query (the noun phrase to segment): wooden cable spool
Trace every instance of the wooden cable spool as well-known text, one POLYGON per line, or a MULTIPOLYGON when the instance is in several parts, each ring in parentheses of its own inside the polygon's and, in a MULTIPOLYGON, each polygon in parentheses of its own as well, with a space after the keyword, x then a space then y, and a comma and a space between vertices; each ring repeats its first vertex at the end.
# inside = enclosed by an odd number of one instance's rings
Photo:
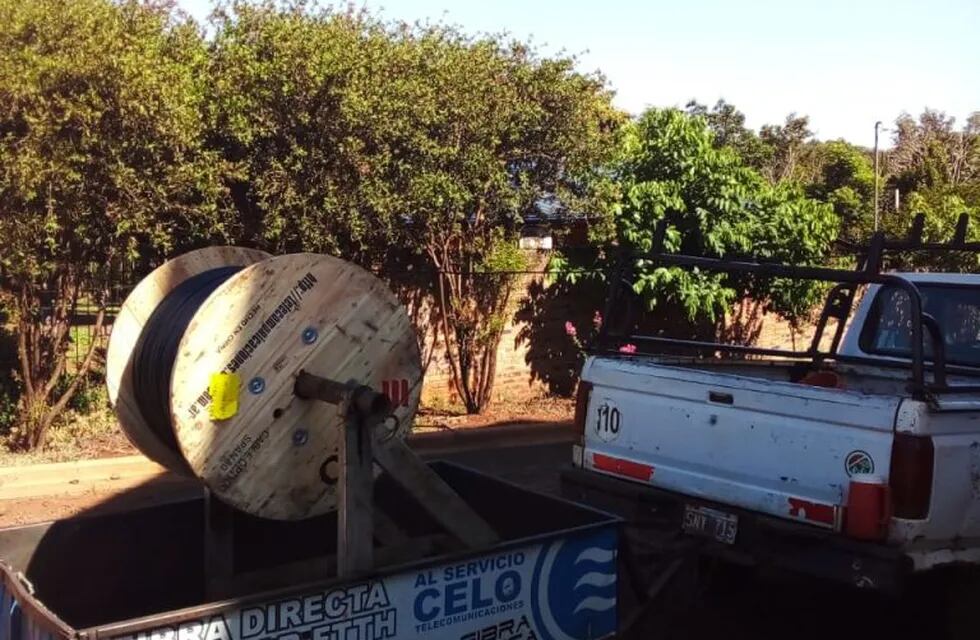
POLYGON ((106 357, 106 381, 109 398, 123 431, 134 445, 146 456, 161 465, 175 472, 190 476, 190 471, 178 450, 170 446, 151 429, 139 408, 133 382, 133 356, 148 320, 161 301, 182 283, 192 277, 216 268, 227 266, 246 266, 271 257, 266 252, 236 247, 212 247, 189 252, 166 262, 138 283, 125 300, 114 320, 106 357))
POLYGON ((302 519, 337 508, 338 451, 346 418, 346 407, 301 399, 294 394, 295 379, 302 371, 333 380, 355 383, 386 392, 394 410, 378 428, 381 438, 403 438, 410 429, 421 391, 421 363, 415 332, 406 312, 384 282, 356 265, 322 254, 296 254, 273 257, 258 251, 224 247, 196 251, 164 264, 144 280, 125 301, 110 340, 107 374, 110 397, 126 433, 139 449, 168 468, 196 476, 223 502, 257 516, 278 519, 302 519), (218 285, 197 308, 179 341, 169 383, 171 442, 155 433, 144 416, 145 392, 133 383, 132 362, 151 313, 180 283, 211 268, 243 267, 218 285), (234 374, 229 398, 212 398, 214 374, 234 374))

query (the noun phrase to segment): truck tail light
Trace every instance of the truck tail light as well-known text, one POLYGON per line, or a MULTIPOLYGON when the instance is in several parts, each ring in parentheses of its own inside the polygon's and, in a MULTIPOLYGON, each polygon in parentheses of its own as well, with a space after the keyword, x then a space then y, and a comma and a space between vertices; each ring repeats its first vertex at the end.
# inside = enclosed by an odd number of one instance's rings
POLYGON ((925 519, 928 515, 933 481, 934 447, 930 437, 896 433, 893 440, 889 481, 893 502, 893 516, 905 519, 925 519))
POLYGON ((576 433, 584 440, 586 425, 586 421, 589 401, 593 385, 589 382, 580 379, 578 385, 576 399, 574 418, 574 428, 576 433))
POLYGON ((882 476, 871 474, 856 474, 851 477, 848 489, 847 504, 845 514, 844 531, 851 537, 864 540, 882 540, 886 538, 891 517, 891 503, 890 488, 882 476))

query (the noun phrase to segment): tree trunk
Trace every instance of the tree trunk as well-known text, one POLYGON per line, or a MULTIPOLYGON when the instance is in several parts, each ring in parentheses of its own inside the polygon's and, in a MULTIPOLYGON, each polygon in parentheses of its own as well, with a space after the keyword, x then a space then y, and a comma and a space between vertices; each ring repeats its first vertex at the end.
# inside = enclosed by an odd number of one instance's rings
MULTIPOLYGON (((27 450, 35 450, 44 446, 51 427, 59 415, 64 411, 92 367, 99 344, 98 338, 93 339, 67 388, 52 400, 52 395, 67 371, 70 324, 77 305, 78 287, 69 276, 60 280, 58 298, 49 317, 44 318, 39 311, 41 300, 36 296, 31 294, 27 286, 23 287, 18 302, 18 356, 23 388, 19 407, 18 440, 21 447, 27 450)), ((101 307, 92 330, 94 336, 101 335, 106 311, 101 307)))
POLYGON ((446 351, 446 357, 450 367, 452 385, 469 414, 481 414, 491 401, 496 365, 496 354, 503 332, 499 330, 492 331, 486 338, 480 339, 481 328, 494 321, 506 308, 511 288, 510 284, 505 285, 497 295, 493 309, 478 309, 473 302, 454 297, 441 280, 437 301, 446 351))
MULTIPOLYGON (((502 330, 508 305, 514 284, 514 274, 509 272, 497 273, 481 270, 482 258, 473 251, 473 238, 466 233, 456 230, 443 236, 434 233, 429 239, 427 253, 437 273, 436 305, 450 371, 452 385, 469 414, 481 414, 491 402, 496 365, 496 353, 502 338, 502 330)), ((477 218, 483 215, 478 208, 477 218)))

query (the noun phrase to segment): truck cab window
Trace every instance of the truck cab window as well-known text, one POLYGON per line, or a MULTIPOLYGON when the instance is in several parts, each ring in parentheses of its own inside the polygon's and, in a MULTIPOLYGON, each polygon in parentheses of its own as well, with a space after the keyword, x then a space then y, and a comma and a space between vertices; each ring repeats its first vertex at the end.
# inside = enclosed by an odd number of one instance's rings
MULTIPOLYGON (((922 283, 918 285, 922 299, 923 311, 933 316, 940 326, 946 350, 946 357, 948 362, 969 366, 980 366, 980 294, 973 288, 922 283)), ((861 338, 861 349, 868 353, 899 357, 911 357, 911 312, 908 294, 903 290, 892 287, 883 287, 877 295, 861 338)), ((931 356, 931 341, 924 338, 924 348, 927 358, 931 356)))

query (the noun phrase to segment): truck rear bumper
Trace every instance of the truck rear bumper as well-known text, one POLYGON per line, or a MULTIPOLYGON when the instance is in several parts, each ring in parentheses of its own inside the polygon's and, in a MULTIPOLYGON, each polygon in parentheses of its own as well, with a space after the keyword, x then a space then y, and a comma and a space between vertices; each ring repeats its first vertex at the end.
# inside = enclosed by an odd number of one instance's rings
POLYGON ((787 570, 895 594, 902 592, 913 565, 901 549, 884 545, 850 540, 832 532, 778 519, 753 512, 603 475, 569 466, 561 471, 562 496, 620 515, 630 524, 661 533, 680 532, 685 505, 710 507, 738 516, 738 532, 734 545, 705 541, 700 549, 701 553, 739 563, 787 570))

